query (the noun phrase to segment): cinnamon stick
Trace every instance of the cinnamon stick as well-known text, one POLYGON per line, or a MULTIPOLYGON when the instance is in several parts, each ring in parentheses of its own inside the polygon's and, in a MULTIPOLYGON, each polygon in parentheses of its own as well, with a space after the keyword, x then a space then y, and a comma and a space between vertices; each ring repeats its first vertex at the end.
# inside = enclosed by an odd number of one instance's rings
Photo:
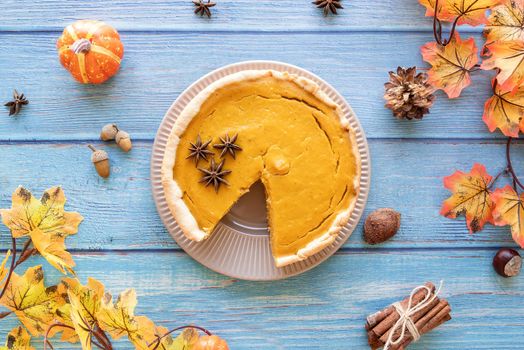
MULTIPOLYGON (((373 329, 376 335, 380 337, 388 331, 397 322, 400 316, 396 311, 390 314, 375 327, 373 329)), ((416 292, 413 297, 412 302, 412 306, 416 305, 426 296, 427 292, 424 288, 416 292)), ((409 296, 400 302, 402 308, 406 308, 409 302, 409 296)), ((430 288, 431 293, 434 293, 435 287, 432 283, 429 282, 424 285, 430 288)))
MULTIPOLYGON (((413 314, 411 318, 413 322, 416 325, 418 321, 429 313, 432 312, 439 303, 440 300, 436 297, 433 301, 420 310, 414 314, 413 314)), ((386 343, 390 333, 392 329, 391 329, 379 338, 384 343, 386 343)), ((400 335, 402 330, 400 327, 395 330, 394 336, 393 334, 393 339, 397 339, 400 335)), ((408 334, 409 332, 405 333, 408 334)), ((418 326, 417 329, 419 329, 418 326)))
MULTIPOLYGON (((393 327, 400 318, 399 314, 392 304, 384 309, 377 312, 367 317, 365 327, 367 331, 369 345, 373 350, 383 348, 393 330, 393 327)), ((432 301, 413 314, 411 318, 420 335, 425 334, 445 322, 451 319, 450 313, 451 308, 446 300, 435 297, 432 301)), ((398 345, 391 346, 389 350, 402 350, 414 340, 412 334, 408 331, 406 331, 402 340, 398 345)), ((427 295, 427 289, 420 289, 413 295, 411 307, 418 305, 427 295)), ((430 290, 430 294, 429 298, 435 294, 435 286, 429 282, 425 284, 430 290)), ((409 296, 400 302, 401 307, 407 308, 409 301, 409 296)), ((397 327, 392 339, 397 339, 401 334, 402 329, 397 327)))
MULTIPOLYGON (((420 335, 422 335, 430 331, 443 323, 448 316, 448 320, 451 319, 450 315, 451 309, 447 301, 443 299, 439 301, 437 305, 433 308, 425 315, 415 322, 415 325, 420 335)), ((414 340, 412 335, 408 331, 405 335, 405 340, 396 346, 392 346, 390 350, 399 350, 404 348, 408 345, 414 340)))

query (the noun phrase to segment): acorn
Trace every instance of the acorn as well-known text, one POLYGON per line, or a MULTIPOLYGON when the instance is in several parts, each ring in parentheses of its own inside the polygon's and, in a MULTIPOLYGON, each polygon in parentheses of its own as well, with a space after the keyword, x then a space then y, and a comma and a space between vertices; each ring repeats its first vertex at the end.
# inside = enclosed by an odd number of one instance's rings
POLYGON ((508 248, 501 248, 493 258, 493 266, 496 272, 500 275, 504 277, 512 277, 517 276, 520 272, 522 265, 522 259, 520 255, 516 250, 508 248))
POLYGON ((105 141, 109 141, 114 140, 119 130, 116 124, 106 124, 102 129, 100 135, 101 140, 105 141))
POLYGON ((105 178, 109 177, 110 173, 110 168, 109 157, 107 153, 103 150, 97 150, 93 145, 87 145, 93 152, 91 156, 91 160, 97 172, 101 177, 105 178))
POLYGON ((384 242, 394 236, 400 228, 400 222, 401 214, 394 210, 389 208, 382 208, 376 210, 369 214, 365 221, 364 228, 364 239, 369 244, 376 244, 384 242))
POLYGON ((116 135, 115 139, 118 146, 125 152, 126 152, 130 151, 132 147, 132 143, 130 137, 130 136, 127 132, 120 130, 119 130, 116 135))

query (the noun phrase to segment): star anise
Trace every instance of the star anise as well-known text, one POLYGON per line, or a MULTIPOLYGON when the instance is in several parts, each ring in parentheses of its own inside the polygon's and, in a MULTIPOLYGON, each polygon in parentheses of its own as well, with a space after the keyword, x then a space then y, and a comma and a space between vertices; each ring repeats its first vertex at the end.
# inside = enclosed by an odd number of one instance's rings
POLYGON ((223 178, 231 172, 231 170, 222 170, 224 163, 224 159, 217 165, 213 157, 210 162, 210 167, 207 169, 201 168, 197 168, 204 174, 199 182, 204 183, 206 187, 213 183, 215 190, 215 192, 218 193, 219 188, 222 183, 228 185, 230 184, 223 178))
POLYGON ((236 151, 241 151, 242 149, 241 147, 236 144, 235 143, 238 137, 238 134, 235 134, 231 139, 227 133, 224 137, 220 137, 220 139, 221 143, 213 145, 213 147, 218 149, 222 149, 220 156, 222 158, 227 153, 231 154, 234 160, 236 157, 236 151))
POLYGON ((340 4, 341 0, 316 0, 311 3, 315 4, 318 8, 323 8, 324 17, 325 16, 327 16, 331 11, 331 13, 336 15, 337 13, 337 9, 341 9, 344 7, 340 4))
POLYGON ((15 89, 13 93, 13 100, 6 103, 5 102, 5 106, 10 108, 9 115, 10 116, 18 114, 22 108, 23 105, 27 105, 29 102, 25 97, 23 93, 19 94, 16 89, 15 89))
POLYGON ((194 11, 195 14, 200 14, 201 18, 205 13, 209 19, 211 16, 211 12, 210 8, 216 5, 216 3, 212 2, 209 0, 205 4, 204 0, 193 0, 193 2, 196 7, 194 11))
POLYGON ((211 139, 202 144, 202 141, 200 135, 198 135, 196 140, 194 143, 190 143, 191 146, 189 148, 190 153, 186 158, 186 159, 190 158, 194 158, 195 166, 197 166, 200 159, 203 159, 207 161, 207 155, 211 155, 215 154, 211 151, 206 149, 211 142, 211 139))

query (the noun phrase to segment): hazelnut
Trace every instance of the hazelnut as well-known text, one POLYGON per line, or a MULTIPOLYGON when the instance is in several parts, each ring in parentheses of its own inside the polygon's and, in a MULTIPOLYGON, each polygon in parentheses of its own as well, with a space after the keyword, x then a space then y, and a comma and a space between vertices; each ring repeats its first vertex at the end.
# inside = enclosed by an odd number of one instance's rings
POLYGON ((100 135, 101 140, 105 141, 109 141, 114 140, 119 129, 118 128, 116 124, 106 124, 102 129, 100 135))
POLYGON ((396 234, 400 227, 400 222, 401 214, 394 210, 389 208, 382 208, 376 210, 369 214, 365 221, 364 228, 364 239, 369 244, 376 244, 381 243, 389 239, 396 234))
POLYGON ((109 177, 110 173, 110 167, 109 158, 107 152, 106 152, 102 150, 97 150, 94 146, 90 145, 87 146, 93 151, 93 152, 91 156, 91 160, 97 172, 101 177, 105 178, 109 177))
POLYGON ((496 272, 500 275, 504 277, 513 277, 519 274, 522 266, 522 259, 520 255, 516 250, 508 248, 501 248, 493 258, 493 266, 496 272))
POLYGON ((120 130, 119 130, 116 135, 115 139, 118 146, 125 152, 126 152, 130 151, 132 147, 132 143, 130 137, 130 136, 127 132, 120 130))

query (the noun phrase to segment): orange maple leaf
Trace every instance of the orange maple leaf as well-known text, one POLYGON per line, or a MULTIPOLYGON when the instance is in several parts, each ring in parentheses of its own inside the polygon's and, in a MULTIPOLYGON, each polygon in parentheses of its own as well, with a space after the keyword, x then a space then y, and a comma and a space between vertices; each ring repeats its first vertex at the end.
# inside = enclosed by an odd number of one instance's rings
POLYGON ((488 99, 485 103, 484 109, 483 120, 486 124, 491 132, 495 131, 496 128, 499 128, 503 134, 509 137, 518 137, 519 131, 524 131, 524 86, 519 86, 515 91, 503 91, 497 83, 495 78, 493 80, 493 96, 488 99))
POLYGON ((421 47, 421 53, 424 60, 429 63, 433 67, 428 71, 429 83, 438 89, 444 90, 450 99, 458 97, 463 89, 471 84, 470 71, 478 63, 477 50, 473 37, 466 40, 462 41, 457 31, 454 36, 446 46, 442 46, 435 42, 427 43, 421 47))
POLYGON ((496 78, 501 88, 506 91, 511 91, 523 83, 524 83, 524 41, 520 40, 502 41, 499 40, 485 45, 485 49, 488 53, 489 57, 483 61, 481 68, 486 70, 497 69, 499 70, 496 78))
MULTIPOLYGON (((426 11, 425 16, 428 17, 433 17, 435 13, 435 8, 436 0, 419 0, 419 3, 425 7, 426 11)), ((442 11, 444 0, 439 0, 438 9, 437 8, 438 15, 438 19, 441 21, 447 21, 451 22, 455 19, 446 15, 443 15, 442 11)))
POLYGON ((524 17, 524 0, 505 0, 498 6, 494 7, 486 25, 484 31, 485 36, 488 43, 498 40, 506 41, 515 40, 524 40, 524 27, 522 22, 524 17))
POLYGON ((456 218, 458 215, 465 214, 467 226, 471 234, 481 230, 486 222, 492 222, 492 215, 493 203, 490 194, 489 187, 492 177, 486 171, 485 167, 481 164, 475 163, 469 173, 465 173, 461 171, 457 171, 451 175, 444 178, 444 187, 450 190, 453 194, 443 202, 440 214, 449 218, 456 218))
POLYGON ((494 207, 493 214, 494 223, 499 226, 510 225, 513 239, 520 247, 524 248, 524 193, 518 195, 515 190, 508 185, 501 189, 497 189, 492 193, 491 197, 495 205, 494 207))
POLYGON ((474 26, 488 23, 486 15, 486 11, 500 4, 501 0, 439 0, 444 2, 439 19, 443 18, 446 20, 458 18, 457 23, 459 25, 468 24, 474 26))

